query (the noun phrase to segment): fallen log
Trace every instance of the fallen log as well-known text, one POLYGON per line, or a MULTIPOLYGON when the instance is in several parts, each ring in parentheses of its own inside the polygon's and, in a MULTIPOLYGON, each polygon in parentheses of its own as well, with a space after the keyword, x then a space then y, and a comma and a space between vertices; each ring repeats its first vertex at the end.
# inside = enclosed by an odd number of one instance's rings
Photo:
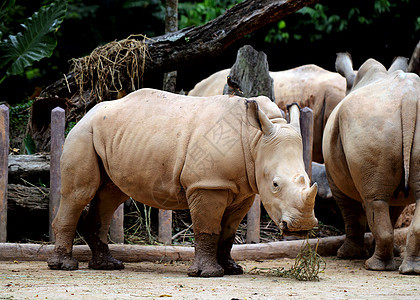
POLYGON ((50 154, 37 154, 35 155, 8 155, 8 175, 9 183, 22 183, 22 179, 32 182, 35 180, 38 182, 39 178, 43 179, 47 178, 49 183, 50 161, 50 154))
MULTIPOLYGON (((109 247, 112 255, 116 258, 125 262, 158 261, 188 261, 193 259, 194 255, 194 248, 182 246, 155 246, 110 244, 109 247)), ((292 241, 287 241, 253 244, 234 245, 232 249, 232 257, 237 260, 275 259, 284 258, 295 258, 302 246, 304 240, 296 240, 292 241)), ((46 261, 53 250, 54 246, 45 244, 28 244, 0 243, 0 260, 11 261, 15 260, 20 261, 46 261)), ((309 243, 314 247, 319 241, 318 248, 318 253, 322 256, 335 256, 338 249, 344 241, 345 235, 340 236, 330 237, 316 239, 309 239, 309 243)), ((73 256, 80 261, 89 261, 91 258, 91 252, 87 245, 78 245, 73 247, 73 256)), ((405 244, 408 228, 403 228, 395 230, 395 241, 400 246, 405 244)), ((369 247, 373 242, 373 238, 371 233, 365 233, 365 246, 369 247)))
POLYGON ((8 210, 12 212, 15 211, 25 210, 27 213, 31 213, 35 211, 47 212, 49 208, 49 189, 44 187, 28 186, 21 185, 17 184, 8 184, 8 210))

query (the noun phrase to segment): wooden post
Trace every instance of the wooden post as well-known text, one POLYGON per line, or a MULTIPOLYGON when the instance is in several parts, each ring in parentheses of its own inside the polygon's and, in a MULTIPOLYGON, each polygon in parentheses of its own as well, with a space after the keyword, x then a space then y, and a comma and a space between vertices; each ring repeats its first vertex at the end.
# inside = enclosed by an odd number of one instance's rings
POLYGON ((8 175, 8 164, 9 142, 9 110, 7 106, 3 104, 4 105, 0 105, 0 242, 6 242, 7 238, 7 197, 8 175))
POLYGON ((114 213, 111 223, 110 228, 110 238, 114 243, 123 244, 124 242, 124 203, 122 203, 116 210, 114 213))
POLYGON ((305 166, 305 170, 311 180, 312 172, 312 160, 313 138, 313 111, 309 107, 305 107, 301 110, 300 117, 300 124, 303 146, 303 157, 305 166))
POLYGON ((172 210, 164 210, 160 209, 159 212, 159 217, 158 236, 159 242, 169 245, 172 243, 172 210))
POLYGON ((61 194, 61 182, 60 163, 60 159, 64 142, 65 124, 65 110, 59 107, 55 107, 51 112, 51 135, 50 168, 50 189, 49 212, 49 233, 50 243, 55 241, 54 233, 52 227, 52 223, 55 217, 58 210, 61 194))
MULTIPOLYGON (((172 210, 163 210, 159 209, 158 220, 159 223, 158 228, 158 238, 159 242, 169 245, 172 243, 172 210)), ((165 11, 165 33, 176 32, 178 29, 178 0, 166 0, 165 11)), ((173 71, 164 74, 163 90, 175 93, 176 87, 177 71, 173 71)))
POLYGON ((259 243, 260 241, 260 219, 261 209, 260 205, 261 203, 260 196, 257 194, 255 197, 254 202, 252 206, 247 215, 247 226, 246 239, 246 243, 249 244, 259 243))

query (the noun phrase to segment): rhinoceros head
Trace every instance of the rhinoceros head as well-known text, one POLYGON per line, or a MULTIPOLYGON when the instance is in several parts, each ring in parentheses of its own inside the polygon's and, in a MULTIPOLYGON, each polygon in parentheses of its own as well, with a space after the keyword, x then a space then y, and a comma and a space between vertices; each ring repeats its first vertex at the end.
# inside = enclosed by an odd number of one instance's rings
POLYGON ((318 222, 314 215, 314 207, 317 190, 317 184, 310 186, 310 180, 304 169, 302 140, 298 126, 299 120, 299 112, 297 107, 297 117, 291 114, 290 125, 282 118, 271 121, 259 107, 257 102, 251 100, 248 103, 248 119, 250 123, 261 131, 259 139, 254 148, 255 170, 255 176, 258 190, 263 204, 269 215, 276 224, 285 231, 299 231, 312 229, 318 222))

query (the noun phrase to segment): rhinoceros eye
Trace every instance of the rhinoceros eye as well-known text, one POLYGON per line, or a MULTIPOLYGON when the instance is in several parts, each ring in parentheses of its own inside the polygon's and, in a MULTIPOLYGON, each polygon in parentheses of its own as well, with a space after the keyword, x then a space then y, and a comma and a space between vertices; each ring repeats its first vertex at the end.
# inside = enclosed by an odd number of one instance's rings
POLYGON ((279 191, 280 189, 280 185, 277 178, 276 177, 273 181, 273 192, 275 192, 275 193, 279 191))

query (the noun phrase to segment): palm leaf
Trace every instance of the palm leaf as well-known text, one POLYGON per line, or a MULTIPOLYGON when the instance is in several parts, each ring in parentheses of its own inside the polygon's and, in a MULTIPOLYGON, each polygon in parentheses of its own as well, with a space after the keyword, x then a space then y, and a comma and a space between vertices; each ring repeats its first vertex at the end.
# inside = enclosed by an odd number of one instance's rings
POLYGON ((23 26, 24 30, 16 35, 9 35, 8 39, 4 40, 0 45, 0 68, 7 67, 6 76, 21 74, 24 70, 24 68, 43 58, 51 56, 57 42, 54 35, 60 26, 66 14, 67 5, 67 1, 57 0, 47 6, 41 7, 39 11, 34 13, 32 17, 28 18, 23 26))

